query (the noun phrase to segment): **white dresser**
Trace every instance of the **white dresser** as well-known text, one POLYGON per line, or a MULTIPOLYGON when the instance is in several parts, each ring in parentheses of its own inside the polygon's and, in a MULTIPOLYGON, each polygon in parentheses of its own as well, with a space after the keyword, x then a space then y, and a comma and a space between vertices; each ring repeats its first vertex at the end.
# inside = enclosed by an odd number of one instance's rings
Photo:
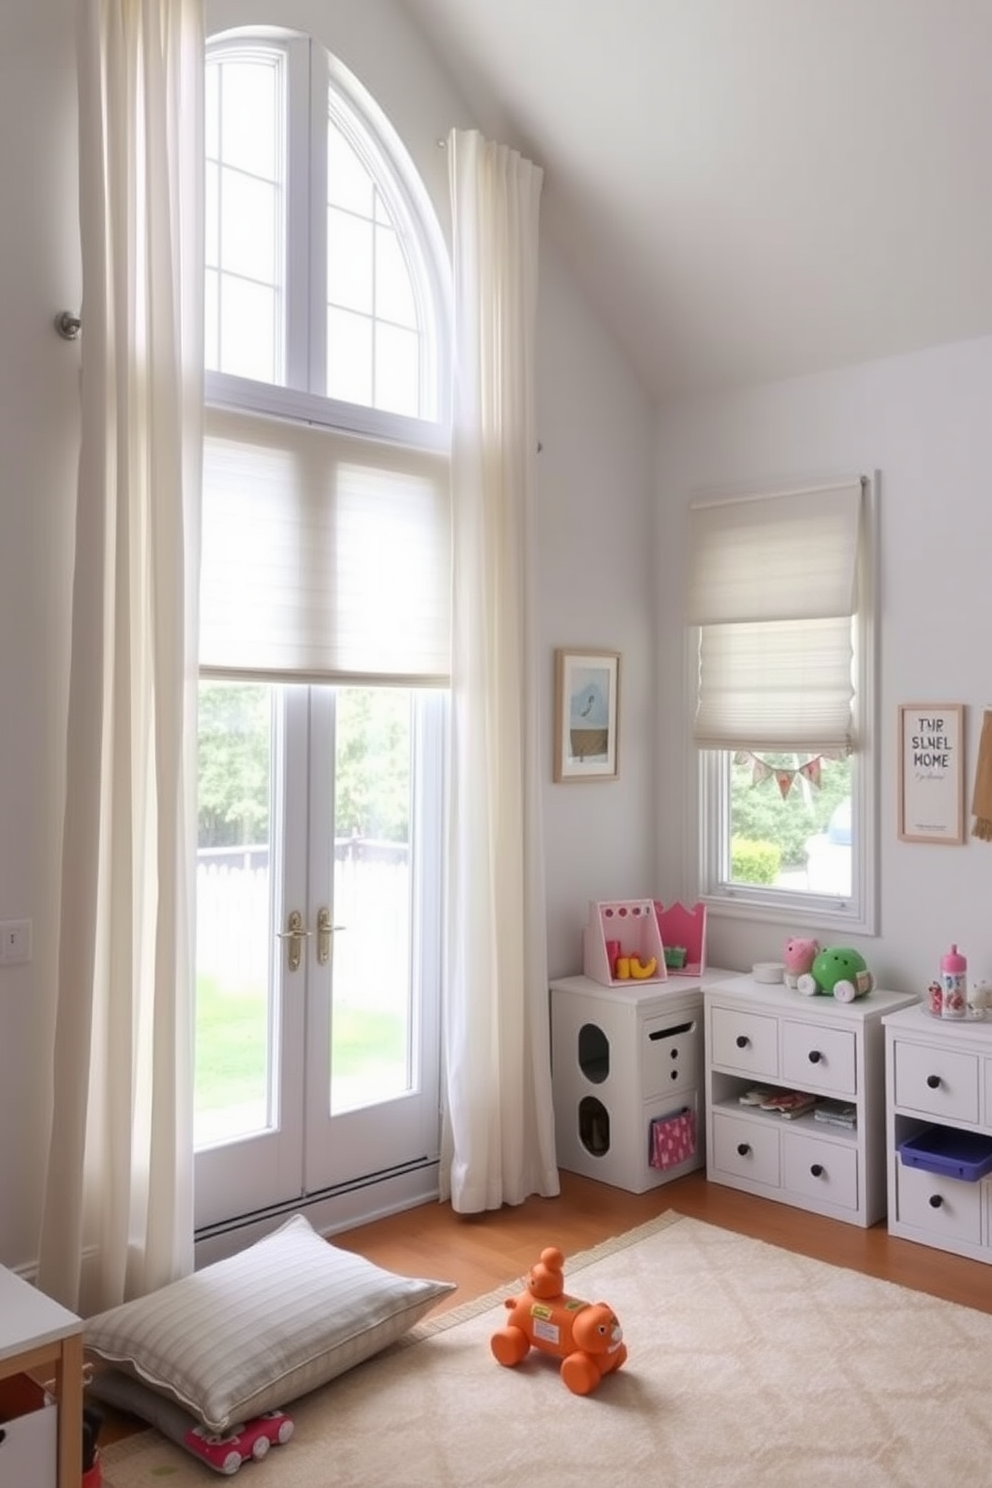
POLYGON ((896 1236, 987 1262, 992 1261, 992 1175, 975 1180, 917 1166, 900 1156, 900 1145, 909 1141, 925 1150, 917 1160, 926 1160, 926 1148, 932 1148, 937 1166, 976 1172, 975 1152, 992 1150, 992 1022, 944 1020, 931 1017, 922 1004, 885 1018, 887 1070, 888 1228, 896 1236))
POLYGON ((867 1228, 885 1216, 887 1195, 884 1017, 915 1002, 915 995, 878 990, 848 1005, 821 995, 809 997, 782 985, 761 984, 745 975, 711 985, 704 978, 707 1179, 867 1228), (849 1129, 820 1122, 811 1112, 793 1119, 741 1103, 741 1097, 756 1086, 789 1089, 852 1105, 856 1123, 849 1129))

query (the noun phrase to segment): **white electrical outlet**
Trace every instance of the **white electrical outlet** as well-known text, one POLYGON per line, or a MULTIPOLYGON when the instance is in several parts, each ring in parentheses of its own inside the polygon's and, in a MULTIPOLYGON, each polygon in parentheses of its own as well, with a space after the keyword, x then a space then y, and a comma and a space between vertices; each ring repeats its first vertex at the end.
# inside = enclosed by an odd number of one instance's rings
POLYGON ((0 964, 7 965, 24 964, 30 962, 32 950, 31 941, 32 922, 28 919, 0 922, 0 964))

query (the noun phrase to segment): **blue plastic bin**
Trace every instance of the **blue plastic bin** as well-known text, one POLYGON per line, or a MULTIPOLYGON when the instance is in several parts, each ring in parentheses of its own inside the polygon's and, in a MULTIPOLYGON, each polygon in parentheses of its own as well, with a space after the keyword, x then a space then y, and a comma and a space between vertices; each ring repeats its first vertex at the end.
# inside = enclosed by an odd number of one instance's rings
POLYGON ((931 1126, 915 1136, 900 1143, 898 1150, 904 1164, 944 1176, 975 1183, 992 1170, 992 1138, 978 1133, 939 1126, 931 1126))

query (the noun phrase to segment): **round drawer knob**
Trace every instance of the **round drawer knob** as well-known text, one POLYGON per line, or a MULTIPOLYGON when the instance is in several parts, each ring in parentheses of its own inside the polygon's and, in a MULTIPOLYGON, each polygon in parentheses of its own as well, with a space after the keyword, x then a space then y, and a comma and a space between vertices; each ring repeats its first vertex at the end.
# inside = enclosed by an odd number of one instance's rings
POLYGON ((737 1152, 739 1156, 744 1157, 748 1156, 751 1151, 750 1144, 742 1142, 737 1145, 737 1152))
POLYGON ((823 1056, 819 1050, 811 1050, 808 1055, 809 1062, 813 1064, 817 1064, 821 1061, 823 1056))
POLYGON ((931 1089, 938 1089, 941 1083, 940 1076, 932 1074, 927 1077, 926 1084, 931 1089))
POLYGON ((818 1163, 811 1164, 810 1171, 811 1175, 815 1178, 823 1177, 824 1171, 822 1164, 818 1163))
POLYGON ((742 1034, 737 1036, 736 1041, 736 1046, 740 1049, 747 1048, 750 1042, 748 1037, 742 1034))
POLYGON ((942 1196, 938 1194, 935 1194, 930 1196, 928 1201, 930 1206, 935 1209, 939 1209, 942 1205, 943 1201, 942 1196))

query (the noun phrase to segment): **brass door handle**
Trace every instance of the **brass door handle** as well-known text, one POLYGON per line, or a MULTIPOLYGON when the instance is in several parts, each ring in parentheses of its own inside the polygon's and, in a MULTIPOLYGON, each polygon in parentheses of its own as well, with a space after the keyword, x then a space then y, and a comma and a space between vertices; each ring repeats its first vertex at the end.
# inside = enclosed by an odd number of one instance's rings
POLYGON ((312 933, 304 928, 302 916, 298 910, 294 910, 288 915, 286 931, 277 932, 277 938, 288 940, 287 965, 290 972, 299 970, 302 957, 302 942, 312 933))
POLYGON ((345 925, 332 925, 330 910, 325 907, 319 910, 317 920, 317 959, 319 965, 326 965, 330 959, 332 937, 335 932, 346 929, 345 925))

